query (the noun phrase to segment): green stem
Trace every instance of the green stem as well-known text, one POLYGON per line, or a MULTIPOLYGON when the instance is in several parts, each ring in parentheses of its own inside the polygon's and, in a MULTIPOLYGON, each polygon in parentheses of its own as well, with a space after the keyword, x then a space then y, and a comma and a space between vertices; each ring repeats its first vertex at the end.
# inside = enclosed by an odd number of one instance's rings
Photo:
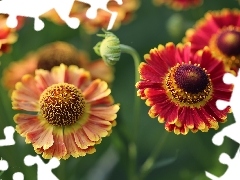
MULTIPOLYGON (((129 143, 128 151, 129 157, 129 180, 137 180, 136 170, 137 158, 137 149, 136 142, 137 130, 139 126, 139 118, 140 100, 135 93, 134 98, 135 96, 134 103, 134 111, 133 109, 134 114, 132 126, 133 134, 132 138, 132 142, 129 143)), ((140 58, 136 50, 131 47, 126 45, 120 44, 121 52, 124 53, 130 54, 133 57, 135 69, 135 83, 137 83, 138 82, 140 78, 139 79, 138 67, 140 63, 140 58)))
POLYGON ((138 82, 140 78, 139 79, 138 67, 141 61, 139 55, 135 49, 131 47, 126 45, 120 44, 121 52, 123 53, 127 53, 131 55, 133 57, 135 69, 135 82, 138 82))
POLYGON ((136 143, 134 142, 130 142, 128 147, 129 161, 128 174, 129 180, 137 180, 136 168, 137 162, 137 150, 136 143))
MULTIPOLYGON (((124 53, 130 54, 133 57, 135 69, 135 83, 137 83, 140 79, 139 73, 138 71, 138 67, 140 63, 140 58, 137 52, 134 48, 131 47, 126 45, 120 44, 121 52, 124 53)), ((139 116, 140 102, 140 98, 136 96, 136 94, 133 96, 135 97, 134 102, 134 115, 133 120, 134 118, 133 127, 133 139, 136 139, 137 130, 139 126, 139 116)))
POLYGON ((169 133, 167 132, 165 132, 161 139, 160 143, 156 146, 155 147, 148 158, 146 160, 141 167, 140 172, 139 180, 141 180, 145 179, 145 178, 151 171, 157 158, 157 157, 162 149, 164 143, 169 133))

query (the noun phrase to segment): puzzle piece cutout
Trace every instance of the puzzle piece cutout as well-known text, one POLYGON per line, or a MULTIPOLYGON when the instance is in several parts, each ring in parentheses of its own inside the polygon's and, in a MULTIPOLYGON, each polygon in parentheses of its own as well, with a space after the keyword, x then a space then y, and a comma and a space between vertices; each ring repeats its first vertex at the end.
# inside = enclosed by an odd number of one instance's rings
POLYGON ((34 18, 34 28, 37 32, 38 31, 44 28, 44 23, 40 18, 39 20, 39 16, 47 12, 52 9, 55 9, 58 14, 62 20, 64 20, 69 27, 73 28, 73 29, 78 27, 80 23, 80 21, 76 18, 69 17, 69 13, 71 9, 74 2, 74 0, 62 0, 61 3, 57 0, 50 0, 52 1, 46 0, 3 0, 1 1, 0 2, 0 13, 3 14, 7 14, 9 15, 7 19, 7 25, 11 28, 15 28, 17 25, 17 16, 21 16, 34 18))
POLYGON ((24 180, 24 176, 21 172, 17 172, 13 174, 13 180, 24 180))
POLYGON ((60 165, 60 161, 56 158, 51 158, 47 164, 44 163, 40 157, 39 155, 35 156, 27 155, 24 159, 24 161, 25 165, 30 166, 37 164, 37 176, 38 180, 44 180, 48 179, 53 180, 58 180, 58 178, 53 174, 51 170, 58 167, 60 165))
MULTIPOLYGON (((13 28, 17 27, 18 22, 17 20, 17 16, 22 16, 27 17, 34 18, 34 28, 37 32, 44 28, 44 23, 39 17, 50 10, 55 9, 61 19, 66 22, 67 25, 73 29, 77 29, 80 24, 80 20, 74 17, 69 17, 69 15, 75 0, 60 0, 62 1, 56 0, 0 0, 0 14, 8 14, 7 22, 6 23, 8 27, 13 28)), ((90 19, 96 18, 98 9, 102 9, 112 14, 110 20, 107 30, 111 29, 117 17, 118 13, 110 11, 107 7, 107 5, 110 0, 76 0, 88 4, 91 6, 87 11, 86 16, 90 19)), ((122 0, 114 0, 120 5, 123 3, 122 0)))
MULTIPOLYGON (((239 144, 240 144, 239 127, 240 129, 240 113, 239 109, 240 95, 239 97, 240 91, 240 76, 235 77, 235 76, 229 73, 226 73, 223 78, 224 83, 229 84, 233 84, 234 86, 234 88, 229 102, 222 100, 217 100, 216 104, 217 108, 221 110, 227 107, 227 106, 231 106, 231 107, 235 121, 236 122, 222 129, 221 131, 214 135, 213 139, 212 140, 214 144, 219 146, 223 143, 224 139, 225 135, 226 136, 233 140, 239 144)), ((240 69, 238 73, 239 74, 240 74, 240 69)))
POLYGON ((232 160, 229 155, 225 153, 222 153, 219 158, 219 161, 223 164, 229 165, 227 170, 221 177, 217 177, 208 172, 206 172, 206 176, 211 179, 214 180, 239 180, 240 176, 240 170, 239 172, 240 162, 240 148, 239 148, 236 153, 234 158, 232 160))
MULTIPOLYGON (((227 137, 233 140, 239 144, 240 144, 240 138, 239 134, 240 124, 240 113, 239 109, 240 95, 239 97, 240 91, 240 69, 239 69, 237 77, 229 73, 227 73, 223 76, 223 80, 225 84, 233 84, 234 86, 232 94, 229 102, 222 100, 217 100, 216 105, 219 110, 222 110, 229 106, 231 107, 235 121, 236 122, 224 128, 213 136, 212 141, 215 145, 219 146, 223 144, 224 138, 225 137, 227 137)), ((217 177, 213 175, 208 172, 205 172, 207 177, 208 177, 213 180, 236 180, 240 178, 240 173, 239 169, 240 165, 240 148, 239 148, 234 158, 232 160, 226 153, 222 153, 219 158, 219 160, 222 164, 226 164, 228 165, 228 169, 227 170, 221 177, 217 177)))
MULTIPOLYGON (((53 174, 51 170, 58 167, 60 165, 60 161, 56 158, 54 158, 50 159, 48 163, 46 165, 38 155, 36 156, 27 155, 24 159, 24 162, 26 166, 31 166, 35 164, 37 164, 37 179, 40 180, 44 180, 49 179, 54 180, 58 180, 58 178, 53 174)), ((7 170, 9 166, 7 161, 2 159, 0 159, 0 173, 1 171, 5 171, 7 170)), ((24 175, 20 172, 15 172, 12 177, 13 179, 14 180, 24 180, 24 175)))
MULTIPOLYGON (((59 166, 60 165, 60 161, 56 158, 53 158, 49 160, 49 163, 45 164, 42 160, 38 155, 36 157, 28 155, 24 158, 24 161, 25 165, 30 166, 37 164, 38 168, 37 169, 37 174, 38 180, 46 180, 44 179, 58 180, 58 178, 50 171, 53 169, 59 166)), ((0 142, 0 147, 3 146, 7 146, 14 145, 15 143, 13 136, 15 131, 13 127, 12 126, 8 126, 4 128, 4 131, 5 139, 1 139, 0 142)), ((8 168, 8 162, 5 160, 0 159, 0 172, 2 171, 6 171, 8 168)), ((17 172, 12 175, 13 180, 22 180, 24 179, 24 175, 20 172, 17 172)))
MULTIPOLYGON (((107 6, 107 5, 110 0, 77 0, 77 1, 85 3, 91 5, 91 7, 87 10, 86 15, 89 19, 95 19, 97 16, 97 10, 100 9, 104 10, 105 11, 110 13, 111 15, 110 21, 108 25, 107 30, 113 29, 112 28, 113 26, 118 14, 117 12, 113 12, 108 9, 107 6)), ((123 3, 122 0, 114 0, 120 5, 124 4, 123 3)))
POLYGON ((14 133, 15 131, 13 127, 12 126, 8 126, 6 127, 5 127, 3 131, 4 131, 5 139, 0 139, 0 147, 3 146, 7 146, 14 145, 15 143, 14 139, 13 138, 14 133))
MULTIPOLYGON (((0 171, 6 171, 8 168, 8 162, 5 160, 1 159, 0 162, 0 171)), ((21 172, 18 172, 14 173, 12 177, 13 179, 14 180, 24 180, 24 176, 21 172)))
POLYGON ((6 171, 8 168, 8 162, 2 159, 0 159, 0 171, 6 171))

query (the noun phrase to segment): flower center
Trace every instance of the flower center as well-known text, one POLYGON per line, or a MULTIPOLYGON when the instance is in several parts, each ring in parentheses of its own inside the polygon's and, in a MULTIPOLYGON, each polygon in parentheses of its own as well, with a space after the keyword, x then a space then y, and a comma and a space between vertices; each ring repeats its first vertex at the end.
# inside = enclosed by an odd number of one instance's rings
POLYGON ((204 105, 211 97, 212 91, 212 86, 210 78, 205 69, 200 67, 200 65, 194 64, 177 64, 177 65, 171 68, 165 79, 165 84, 164 88, 166 89, 167 94, 170 98, 174 102, 181 106, 195 107, 199 107, 204 105))
POLYGON ((37 64, 38 69, 51 70, 53 66, 58 66, 62 63, 68 66, 71 65, 75 65, 80 66, 80 59, 79 54, 76 48, 70 44, 63 42, 56 42, 51 44, 50 44, 43 47, 39 52, 39 56, 38 65, 37 64))
POLYGON ((236 30, 232 29, 234 30, 227 30, 220 33, 216 40, 217 46, 222 53, 228 56, 235 56, 240 55, 240 32, 236 30))
POLYGON ((206 87, 209 82, 208 77, 203 69, 197 66, 191 65, 182 65, 177 68, 177 69, 174 76, 176 83, 180 88, 189 93, 197 93, 203 91, 206 87))
POLYGON ((65 126, 73 124, 84 114, 85 108, 85 101, 83 96, 80 90, 73 85, 65 83, 58 83, 60 84, 55 84, 51 86, 44 90, 44 91, 41 95, 39 105, 40 103, 40 112, 43 118, 47 120, 49 124, 56 126, 65 126))

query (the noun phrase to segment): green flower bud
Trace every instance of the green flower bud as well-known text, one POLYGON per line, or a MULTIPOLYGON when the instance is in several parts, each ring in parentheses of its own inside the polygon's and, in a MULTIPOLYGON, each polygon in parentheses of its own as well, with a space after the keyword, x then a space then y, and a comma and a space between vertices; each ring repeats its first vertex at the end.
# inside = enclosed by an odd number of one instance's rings
POLYGON ((106 33, 104 34, 98 34, 98 36, 103 37, 104 37, 103 41, 99 42, 95 45, 93 49, 94 49, 95 53, 102 57, 104 61, 107 65, 115 65, 117 61, 119 61, 121 53, 120 42, 119 38, 117 36, 110 32, 103 30, 106 33))

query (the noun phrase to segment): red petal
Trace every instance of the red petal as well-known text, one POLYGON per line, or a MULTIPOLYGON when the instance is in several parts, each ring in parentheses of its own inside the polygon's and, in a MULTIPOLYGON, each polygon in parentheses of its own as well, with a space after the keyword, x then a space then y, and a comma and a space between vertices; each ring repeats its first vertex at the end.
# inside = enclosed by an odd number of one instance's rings
POLYGON ((150 66, 145 63, 141 63, 139 67, 140 78, 143 80, 147 80, 153 82, 160 82, 161 80, 161 74, 160 74, 156 71, 150 66))

